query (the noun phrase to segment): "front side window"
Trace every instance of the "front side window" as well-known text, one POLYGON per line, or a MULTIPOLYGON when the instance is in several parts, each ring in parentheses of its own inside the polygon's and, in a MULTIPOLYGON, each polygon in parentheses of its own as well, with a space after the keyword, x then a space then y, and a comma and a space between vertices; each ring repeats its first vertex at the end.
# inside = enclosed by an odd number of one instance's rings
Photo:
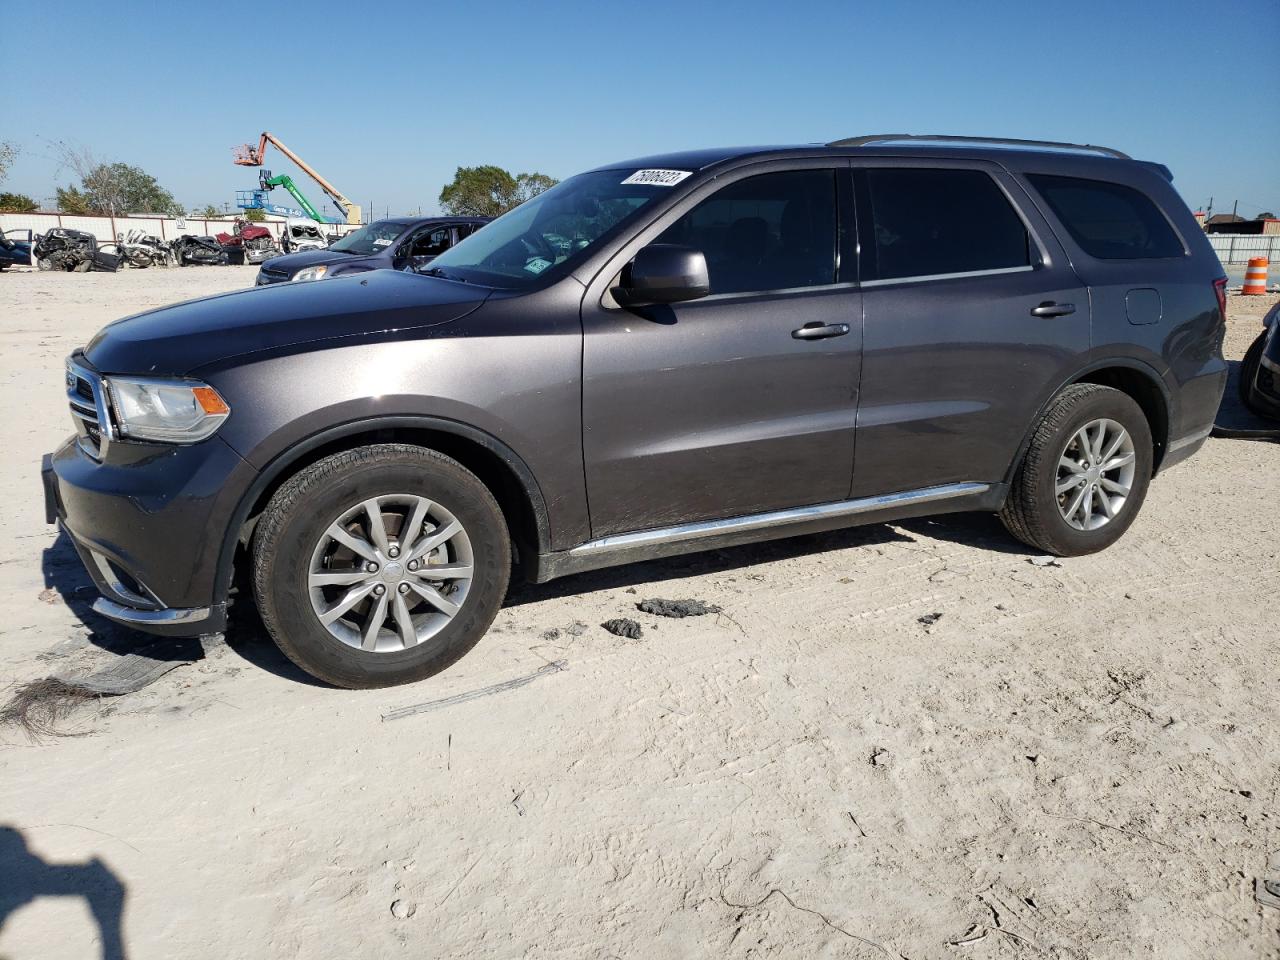
POLYGON ((448 227, 424 231, 413 238, 409 252, 409 256, 436 256, 450 247, 450 231, 448 227))
POLYGON ((572 269, 611 235, 625 228, 626 223, 660 198, 669 197, 673 186, 691 175, 689 171, 645 170, 625 168, 589 172, 569 179, 527 201, 467 237, 435 259, 426 273, 506 288, 520 289, 534 286, 549 276, 558 276, 572 269))
POLYGON ((342 238, 329 247, 329 250, 356 255, 368 255, 381 252, 389 247, 406 229, 406 225, 390 221, 380 221, 366 225, 342 238))
POLYGON ((863 229, 863 278, 886 280, 980 272, 1030 266, 1030 242, 1024 224, 994 180, 987 173, 975 170, 912 168, 867 168, 859 194, 861 223, 870 220, 870 235, 863 229))
POLYGON ((1137 190, 1117 183, 1059 176, 1030 174, 1026 176, 1084 252, 1098 259, 1152 259, 1182 256, 1185 252, 1182 243, 1152 200, 1137 190))
POLYGON ((740 180, 721 189, 671 225, 655 242, 688 246, 702 251, 707 261, 712 295, 790 289, 835 283, 836 259, 836 211, 835 170, 806 170, 764 174, 740 180))

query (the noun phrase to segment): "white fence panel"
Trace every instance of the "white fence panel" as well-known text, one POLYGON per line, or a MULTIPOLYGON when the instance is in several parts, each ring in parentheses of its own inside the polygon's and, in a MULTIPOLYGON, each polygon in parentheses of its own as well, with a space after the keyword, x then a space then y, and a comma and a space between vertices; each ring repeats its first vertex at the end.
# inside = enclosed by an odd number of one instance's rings
POLYGON ((1244 262, 1253 257, 1266 257, 1273 261, 1280 257, 1280 235, 1209 234, 1207 238, 1223 264, 1244 262))
MULTIPOLYGON (((136 228, 165 241, 172 241, 183 235, 208 236, 234 232, 234 216, 219 220, 198 218, 122 217, 77 216, 45 213, 31 214, 0 213, 0 230, 29 230, 37 234, 59 227, 92 233, 100 245, 116 242, 117 235, 136 228)), ((270 217, 258 225, 266 227, 278 242, 284 227, 284 218, 270 217)), ((321 224, 320 228, 324 234, 345 235, 359 227, 345 224, 321 224)))

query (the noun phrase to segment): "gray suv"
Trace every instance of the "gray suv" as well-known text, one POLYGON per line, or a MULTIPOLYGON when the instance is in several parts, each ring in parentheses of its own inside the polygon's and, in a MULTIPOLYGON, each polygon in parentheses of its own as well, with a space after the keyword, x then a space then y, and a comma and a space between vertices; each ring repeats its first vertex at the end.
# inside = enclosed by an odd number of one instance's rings
POLYGON ((223 630, 231 597, 250 587, 266 627, 285 653, 310 674, 341 687, 371 687, 412 681, 443 670, 481 639, 503 602, 512 568, 539 582, 593 568, 752 541, 949 511, 998 511, 1012 534, 1038 551, 1075 556, 1108 547, 1135 521, 1152 475, 1193 455, 1208 434, 1223 390, 1224 277, 1214 253, 1162 167, 1102 147, 898 136, 857 138, 819 146, 702 150, 615 163, 564 181, 438 256, 422 275, 383 270, 321 283, 282 284, 167 307, 110 324, 67 361, 66 389, 76 433, 44 463, 48 519, 64 526, 101 593, 94 607, 106 617, 153 632, 195 634, 223 630))

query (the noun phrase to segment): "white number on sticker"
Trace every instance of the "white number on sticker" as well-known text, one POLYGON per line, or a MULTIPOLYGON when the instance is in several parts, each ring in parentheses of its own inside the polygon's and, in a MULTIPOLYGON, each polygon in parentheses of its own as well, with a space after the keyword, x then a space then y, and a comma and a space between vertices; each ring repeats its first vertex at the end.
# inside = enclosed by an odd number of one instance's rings
POLYGON ((668 187, 673 186, 691 176, 691 171, 686 171, 662 169, 643 169, 637 171, 622 181, 622 184, 639 184, 668 187))

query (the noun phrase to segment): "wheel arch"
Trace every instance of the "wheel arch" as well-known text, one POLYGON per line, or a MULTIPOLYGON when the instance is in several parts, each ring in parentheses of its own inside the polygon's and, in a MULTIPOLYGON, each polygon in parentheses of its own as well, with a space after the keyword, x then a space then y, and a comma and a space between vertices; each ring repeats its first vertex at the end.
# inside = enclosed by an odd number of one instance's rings
POLYGON ((545 499, 531 470, 520 456, 495 437, 469 425, 441 418, 409 415, 362 418, 331 427, 297 442, 274 456, 243 495, 224 534, 218 560, 215 601, 225 600, 231 587, 239 556, 248 549, 258 519, 278 488, 300 470, 332 454, 372 443, 401 442, 426 447, 452 457, 473 473, 487 486, 498 502, 521 559, 532 560, 526 553, 543 554, 550 551, 550 525, 545 499))
POLYGON ((1172 413, 1172 398, 1168 387, 1155 369, 1141 361, 1128 358, 1107 358, 1082 369, 1059 385, 1046 399, 1028 426, 1005 478, 1006 483, 1012 483, 1015 474, 1024 457, 1037 428, 1053 401, 1065 388, 1078 383, 1091 383, 1116 389, 1131 397, 1142 409, 1150 427, 1153 441, 1153 474, 1158 471, 1167 451, 1172 413))

